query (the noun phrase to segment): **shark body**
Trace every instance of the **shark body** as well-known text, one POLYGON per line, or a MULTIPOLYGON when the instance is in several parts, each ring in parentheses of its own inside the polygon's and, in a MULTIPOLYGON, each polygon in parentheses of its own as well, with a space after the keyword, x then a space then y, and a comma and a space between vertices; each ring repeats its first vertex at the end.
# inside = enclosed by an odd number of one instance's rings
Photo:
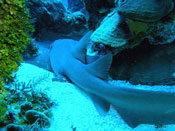
POLYGON ((128 88, 118 86, 114 86, 106 82, 108 74, 108 72, 112 62, 112 56, 110 53, 101 57, 95 61, 91 63, 87 64, 86 49, 91 33, 87 33, 79 42, 74 42, 74 43, 70 40, 60 42, 54 41, 52 49, 50 53, 50 62, 54 73, 58 75, 60 74, 66 77, 71 80, 74 84, 90 95, 94 103, 96 108, 100 113, 104 113, 108 112, 111 104, 114 107, 123 120, 132 128, 136 127, 140 124, 155 124, 153 125, 175 124, 175 93, 159 91, 151 91, 135 89, 128 88))

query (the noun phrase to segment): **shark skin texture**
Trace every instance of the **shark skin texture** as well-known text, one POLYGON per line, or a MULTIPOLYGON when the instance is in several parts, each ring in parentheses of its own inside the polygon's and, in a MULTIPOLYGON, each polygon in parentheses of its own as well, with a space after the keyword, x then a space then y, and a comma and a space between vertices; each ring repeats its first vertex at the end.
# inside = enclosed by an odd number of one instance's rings
POLYGON ((107 80, 108 72, 112 62, 112 55, 109 53, 99 58, 93 62, 88 64, 87 59, 91 59, 86 57, 86 47, 88 43, 90 38, 91 32, 89 32, 78 42, 73 43, 68 40, 63 42, 57 41, 54 42, 50 54, 50 62, 54 73, 58 75, 60 74, 66 77, 72 81, 72 83, 90 95, 98 112, 101 114, 107 113, 111 104, 114 108, 129 127, 134 128, 141 124, 163 125, 170 124, 175 124, 175 93, 171 92, 141 90, 137 89, 133 89, 126 87, 114 86, 108 83, 107 84, 107 80))

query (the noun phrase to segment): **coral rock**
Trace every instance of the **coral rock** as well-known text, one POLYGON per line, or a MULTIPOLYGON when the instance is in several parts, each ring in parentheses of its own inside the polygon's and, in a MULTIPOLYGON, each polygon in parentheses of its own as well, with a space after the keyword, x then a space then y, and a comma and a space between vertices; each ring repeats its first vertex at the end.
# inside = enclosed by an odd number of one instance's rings
POLYGON ((21 112, 26 112, 27 110, 31 110, 32 108, 32 103, 30 102, 25 102, 27 103, 22 104, 20 108, 21 112))
POLYGON ((72 13, 73 12, 79 11, 84 8, 84 5, 83 1, 79 0, 68 0, 68 11, 69 9, 72 13))
POLYGON ((174 11, 171 16, 170 16, 168 20, 164 21, 160 21, 152 24, 150 29, 149 32, 151 32, 149 36, 149 40, 151 44, 157 45, 162 44, 169 44, 175 42, 175 14, 174 16, 175 12, 175 11, 174 11))
POLYGON ((86 23, 87 25, 86 17, 84 14, 80 15, 80 13, 75 15, 67 10, 66 9, 63 5, 60 0, 51 0, 53 1, 47 0, 31 0, 27 2, 27 7, 29 8, 31 17, 34 21, 35 31, 32 36, 32 37, 36 38, 37 41, 53 41, 57 39, 64 38, 70 38, 79 40, 87 31, 86 23))
POLYGON ((37 120, 39 124, 42 125, 42 124, 46 126, 49 126, 50 125, 50 121, 48 117, 42 113, 34 110, 28 110, 25 114, 26 117, 30 124, 31 123, 32 124, 36 122, 37 120))
POLYGON ((10 124, 6 126, 6 130, 9 131, 23 131, 23 128, 21 126, 13 124, 10 124))
POLYGON ((124 20, 119 14, 114 11, 115 12, 110 13, 103 21, 102 23, 95 31, 92 35, 91 38, 92 41, 96 43, 102 43, 111 47, 120 47, 126 44, 131 37, 131 34, 128 26, 124 20))
POLYGON ((173 10, 174 4, 172 0, 124 0, 126 1, 119 0, 117 4, 119 5, 118 10, 119 14, 128 18, 135 20, 146 22, 154 22, 159 20, 168 14, 173 10))

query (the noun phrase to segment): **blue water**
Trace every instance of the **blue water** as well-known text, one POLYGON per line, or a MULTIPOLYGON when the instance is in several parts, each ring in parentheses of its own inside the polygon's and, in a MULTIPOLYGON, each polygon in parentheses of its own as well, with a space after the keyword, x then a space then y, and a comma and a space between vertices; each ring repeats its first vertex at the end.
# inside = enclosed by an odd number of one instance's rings
POLYGON ((61 0, 65 7, 68 7, 68 1, 66 0, 61 0))

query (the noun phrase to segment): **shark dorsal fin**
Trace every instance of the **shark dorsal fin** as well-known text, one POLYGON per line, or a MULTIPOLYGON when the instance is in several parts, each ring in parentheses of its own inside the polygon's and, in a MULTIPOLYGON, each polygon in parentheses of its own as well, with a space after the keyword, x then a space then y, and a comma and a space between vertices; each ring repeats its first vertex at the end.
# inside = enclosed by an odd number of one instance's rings
POLYGON ((94 75, 102 79, 107 80, 108 76, 108 73, 111 66, 112 60, 112 54, 110 53, 106 54, 108 55, 103 56, 94 62, 90 64, 88 64, 86 68, 88 72, 92 73, 94 75))
POLYGON ((109 111, 110 107, 110 103, 109 103, 105 100, 100 97, 93 94, 89 94, 89 95, 91 98, 96 108, 96 109, 100 115, 107 115, 105 114, 109 111))
POLYGON ((80 40, 74 49, 73 48, 72 54, 74 57, 84 63, 85 63, 86 52, 86 48, 90 40, 90 37, 92 33, 92 31, 90 31, 84 35, 83 38, 80 39, 80 40))

